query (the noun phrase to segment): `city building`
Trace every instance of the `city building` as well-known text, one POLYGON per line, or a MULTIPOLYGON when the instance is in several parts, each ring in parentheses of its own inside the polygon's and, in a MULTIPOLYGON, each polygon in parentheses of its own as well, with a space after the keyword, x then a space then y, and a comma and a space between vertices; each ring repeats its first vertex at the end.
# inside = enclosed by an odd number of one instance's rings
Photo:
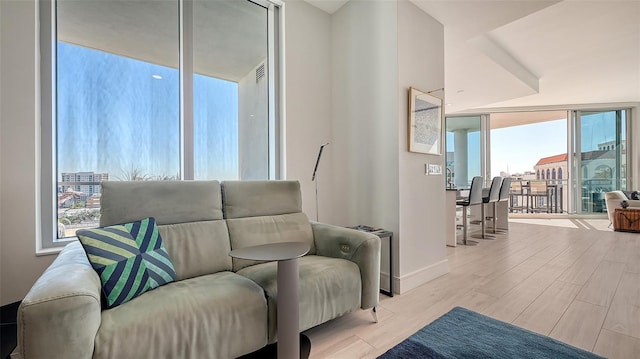
POLYGON ((103 181, 108 181, 109 177, 108 173, 80 172, 62 172, 61 179, 58 183, 57 196, 57 204, 58 208, 70 208, 79 203, 85 203, 82 207, 91 208, 100 208, 100 198, 101 188, 100 183, 103 181))
POLYGON ((560 181, 566 177, 567 171, 567 154, 566 153, 542 158, 534 165, 535 177, 536 179, 551 180, 556 180, 560 181))
POLYGON ((99 194, 101 190, 100 182, 104 181, 108 181, 109 177, 108 173, 80 172, 67 173, 63 172, 61 175, 61 180, 58 184, 58 194, 63 193, 70 189, 77 192, 82 192, 87 197, 95 194, 99 194))

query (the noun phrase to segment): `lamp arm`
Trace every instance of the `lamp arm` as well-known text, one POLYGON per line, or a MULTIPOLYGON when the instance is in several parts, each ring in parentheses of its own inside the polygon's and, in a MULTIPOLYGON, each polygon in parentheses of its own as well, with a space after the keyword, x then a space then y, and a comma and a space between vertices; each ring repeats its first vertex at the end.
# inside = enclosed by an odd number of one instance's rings
POLYGON ((328 145, 329 144, 328 142, 323 144, 320 147, 315 165, 312 177, 312 181, 315 181, 316 174, 320 161, 323 151, 324 147, 328 145))

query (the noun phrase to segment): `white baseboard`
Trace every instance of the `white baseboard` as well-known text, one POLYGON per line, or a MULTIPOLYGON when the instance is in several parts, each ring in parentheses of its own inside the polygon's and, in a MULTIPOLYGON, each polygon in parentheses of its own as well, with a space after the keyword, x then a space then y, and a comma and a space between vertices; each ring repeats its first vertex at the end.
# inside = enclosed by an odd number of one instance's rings
MULTIPOLYGON (((430 281, 448 273, 449 273, 448 262, 448 258, 413 272, 394 279, 394 292, 401 294, 406 292, 430 281)), ((387 277, 384 282, 380 283, 386 283, 387 277)))

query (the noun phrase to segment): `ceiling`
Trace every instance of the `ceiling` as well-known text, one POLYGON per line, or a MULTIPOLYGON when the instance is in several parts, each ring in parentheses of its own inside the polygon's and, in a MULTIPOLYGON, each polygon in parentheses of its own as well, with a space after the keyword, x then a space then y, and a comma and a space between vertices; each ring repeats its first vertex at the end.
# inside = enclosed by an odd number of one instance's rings
MULTIPOLYGON (((559 120, 565 120, 567 117, 567 111, 557 111, 549 110, 547 111, 542 111, 528 112, 524 111, 514 112, 508 112, 490 113, 490 130, 502 128, 559 120)), ((470 115, 458 116, 452 115, 447 117, 446 128, 447 132, 464 129, 470 131, 480 131, 481 127, 481 115, 470 115)))
POLYGON ((567 119, 567 111, 538 111, 534 112, 491 113, 490 117, 490 125, 492 130, 496 129, 537 123, 551 121, 567 119))
MULTIPOLYGON (((447 114, 495 112, 567 105, 640 102, 640 0, 560 1, 530 0, 467 1, 449 0, 410 0, 445 26, 445 97, 447 114)), ((177 67, 177 8, 173 2, 150 0, 124 1, 70 1, 59 1, 59 37, 65 41, 167 66, 177 67), (140 18, 150 31, 139 31, 140 18), (127 14, 123 16, 109 16, 113 13, 127 14)), ((233 81, 241 79, 266 58, 266 11, 259 6, 243 1, 194 1, 194 67, 196 72, 233 81), (224 28, 229 31, 221 34, 219 28, 224 28)), ((305 0, 329 13, 337 11, 347 1, 341 0, 305 0)))
MULTIPOLYGON (((526 0, 472 1, 410 0, 445 26, 445 89, 446 113, 475 113, 555 106, 589 104, 640 102, 640 0, 562 1, 526 0)), ((305 0, 331 14, 347 1, 305 0)))
MULTIPOLYGON (((62 41, 165 66, 177 68, 179 63, 178 52, 178 7, 175 1, 142 0, 130 1, 84 1, 69 0, 58 2, 57 12, 58 18, 58 38, 62 41)), ((236 82, 243 78, 267 58, 267 10, 263 7, 247 1, 193 1, 194 22, 193 37, 194 52, 193 65, 196 73, 236 82)))

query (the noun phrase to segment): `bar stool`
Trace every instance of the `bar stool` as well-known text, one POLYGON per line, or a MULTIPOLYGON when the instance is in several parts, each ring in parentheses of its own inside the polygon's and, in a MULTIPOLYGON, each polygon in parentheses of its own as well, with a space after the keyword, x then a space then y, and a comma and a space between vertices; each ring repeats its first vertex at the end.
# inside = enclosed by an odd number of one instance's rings
POLYGON ((483 197, 482 211, 481 209, 482 219, 482 239, 495 239, 495 236, 487 236, 485 228, 486 226, 486 219, 491 219, 493 222, 493 233, 495 233, 496 216, 496 212, 497 204, 500 198, 501 187, 503 182, 503 177, 497 176, 492 179, 488 197, 483 197), (487 204, 493 204, 494 215, 491 217, 487 217, 485 214, 485 208, 487 204))
POLYGON ((463 245, 475 245, 479 242, 471 241, 467 240, 468 227, 467 218, 467 211, 468 207, 475 205, 483 205, 482 188, 482 184, 483 180, 481 176, 477 176, 472 179, 471 186, 469 192, 469 196, 465 199, 456 201, 456 206, 463 206, 463 245))
POLYGON ((503 178, 502 183, 499 194, 499 200, 492 205, 494 205, 493 210, 493 216, 491 217, 493 224, 492 229, 494 234, 503 233, 503 231, 497 232, 496 226, 497 218, 497 207, 498 203, 503 202, 507 202, 507 207, 510 200, 510 192, 512 180, 509 176, 508 178, 503 178))

